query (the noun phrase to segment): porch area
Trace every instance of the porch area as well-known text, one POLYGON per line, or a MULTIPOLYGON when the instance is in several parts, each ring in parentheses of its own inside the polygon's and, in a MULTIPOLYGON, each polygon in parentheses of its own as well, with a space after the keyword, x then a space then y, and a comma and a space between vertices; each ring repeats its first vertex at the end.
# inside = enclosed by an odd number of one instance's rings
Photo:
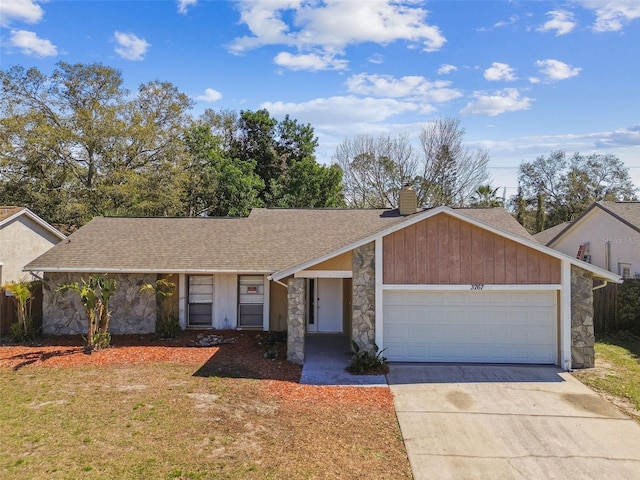
POLYGON ((353 375, 346 371, 351 361, 349 336, 345 335, 330 335, 317 334, 305 336, 305 360, 303 366, 300 383, 310 385, 339 386, 356 386, 387 387, 386 375, 353 375))

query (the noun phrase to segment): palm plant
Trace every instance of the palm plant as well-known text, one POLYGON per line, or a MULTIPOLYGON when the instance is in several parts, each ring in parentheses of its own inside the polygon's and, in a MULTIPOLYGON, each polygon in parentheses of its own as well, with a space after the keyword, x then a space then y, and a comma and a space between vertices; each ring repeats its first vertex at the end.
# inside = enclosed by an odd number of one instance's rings
POLYGON ((17 319, 17 323, 11 326, 12 335, 14 341, 23 341, 34 337, 33 325, 31 315, 31 305, 33 282, 29 281, 25 278, 21 279, 22 280, 9 282, 3 285, 2 288, 8 291, 12 294, 16 301, 17 319))
POLYGON ((58 290, 63 293, 70 290, 78 294, 87 315, 87 335, 85 339, 85 348, 88 352, 101 349, 108 346, 110 342, 110 335, 108 331, 109 326, 110 314, 108 307, 109 301, 115 293, 117 284, 115 279, 106 279, 105 276, 95 275, 90 275, 88 282, 81 278, 81 282, 69 282, 60 286, 58 290))

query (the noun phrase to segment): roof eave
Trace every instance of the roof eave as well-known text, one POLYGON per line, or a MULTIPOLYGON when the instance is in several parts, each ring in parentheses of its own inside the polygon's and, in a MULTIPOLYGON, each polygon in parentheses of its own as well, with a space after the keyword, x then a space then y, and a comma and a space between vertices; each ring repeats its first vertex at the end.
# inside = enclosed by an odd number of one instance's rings
POLYGON ((415 218, 394 225, 335 251, 325 255, 275 273, 269 277, 273 280, 280 280, 302 270, 333 257, 346 252, 418 222, 432 217, 441 213, 446 213, 458 219, 487 230, 560 260, 568 261, 574 265, 592 272, 596 278, 620 283, 621 277, 605 270, 577 259, 539 243, 506 231, 477 219, 463 214, 459 211, 445 206, 441 206, 416 214, 415 218))

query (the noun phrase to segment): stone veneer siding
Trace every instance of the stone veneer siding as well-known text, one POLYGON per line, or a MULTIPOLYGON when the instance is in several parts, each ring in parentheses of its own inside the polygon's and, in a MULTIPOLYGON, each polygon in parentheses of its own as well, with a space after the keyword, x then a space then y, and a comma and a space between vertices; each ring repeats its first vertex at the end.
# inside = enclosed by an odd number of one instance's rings
POLYGON ((291 278, 288 282, 288 312, 287 323, 288 327, 287 342, 287 357, 288 361, 298 364, 303 364, 304 360, 305 329, 306 317, 305 304, 306 306, 305 287, 306 282, 304 278, 291 278))
POLYGON ((590 368, 594 366, 595 362, 595 355, 594 346, 595 342, 593 318, 593 295, 592 293, 593 277, 592 273, 575 266, 571 266, 571 346, 572 368, 590 368))
MULTIPOLYGON (((150 274, 110 274, 108 278, 115 278, 117 282, 117 289, 109 304, 111 315, 109 331, 113 334, 141 334, 154 333, 156 324, 156 299, 154 293, 138 291, 143 283, 152 283, 156 281, 156 275, 150 274)), ((43 334, 59 335, 72 334, 86 334, 87 328, 86 312, 77 293, 70 291, 63 293, 57 291, 62 284, 75 281, 80 282, 82 278, 88 280, 89 274, 69 273, 46 273, 43 290, 43 334)))
POLYGON ((371 349, 375 343, 375 242, 371 242, 353 250, 353 268, 352 287, 353 291, 352 308, 352 338, 361 349, 371 349))

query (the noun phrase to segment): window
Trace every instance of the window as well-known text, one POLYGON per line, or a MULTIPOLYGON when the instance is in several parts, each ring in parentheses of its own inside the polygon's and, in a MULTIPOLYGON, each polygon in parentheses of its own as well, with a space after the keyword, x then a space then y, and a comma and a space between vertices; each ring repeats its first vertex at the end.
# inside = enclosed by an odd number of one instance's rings
POLYGON ((627 279, 632 277, 631 272, 631 264, 625 263, 620 263, 618 264, 619 268, 619 275, 626 279, 627 279))
POLYGON ((188 279, 188 325, 192 327, 211 327, 213 318, 213 276, 189 276, 188 279))

